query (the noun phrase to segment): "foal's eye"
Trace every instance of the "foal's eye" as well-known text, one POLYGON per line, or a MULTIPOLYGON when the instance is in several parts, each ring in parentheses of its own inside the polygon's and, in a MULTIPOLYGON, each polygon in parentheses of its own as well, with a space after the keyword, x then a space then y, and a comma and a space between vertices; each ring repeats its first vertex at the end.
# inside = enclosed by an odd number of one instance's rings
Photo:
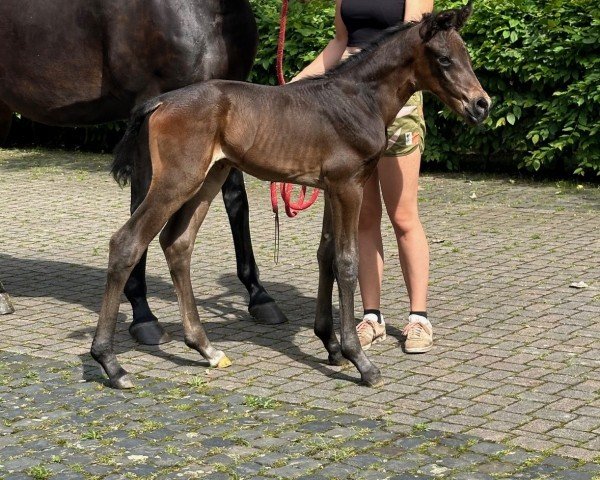
POLYGON ((441 66, 446 67, 450 66, 452 62, 449 57, 444 56, 442 56, 438 58, 438 62, 439 62, 441 66))

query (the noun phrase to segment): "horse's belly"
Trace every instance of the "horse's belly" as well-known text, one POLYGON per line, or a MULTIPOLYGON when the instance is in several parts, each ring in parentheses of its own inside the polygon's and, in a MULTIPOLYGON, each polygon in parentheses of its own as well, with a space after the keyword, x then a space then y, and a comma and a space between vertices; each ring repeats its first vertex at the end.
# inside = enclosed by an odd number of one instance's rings
POLYGON ((64 123, 64 119, 79 110, 81 106, 97 102, 108 95, 104 79, 101 29, 94 16, 93 7, 83 8, 79 2, 16 0, 1 0, 0 5, 0 99, 16 111, 36 120, 57 120, 49 123, 64 123))

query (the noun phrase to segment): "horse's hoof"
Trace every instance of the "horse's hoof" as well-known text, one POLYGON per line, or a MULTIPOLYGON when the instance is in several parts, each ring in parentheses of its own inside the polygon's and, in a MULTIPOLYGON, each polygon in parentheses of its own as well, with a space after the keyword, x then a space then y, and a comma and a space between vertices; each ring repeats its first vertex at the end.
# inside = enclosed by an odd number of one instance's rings
POLYGON ((112 388, 119 389, 131 389, 135 386, 129 375, 126 374, 114 379, 110 379, 110 384, 112 388))
POLYGON ((231 361, 222 351, 218 351, 214 358, 210 359, 209 358, 209 363, 212 368, 226 368, 232 365, 231 361))
POLYGON ((145 345, 157 345, 170 342, 172 339, 168 332, 165 331, 161 324, 157 321, 145 321, 147 322, 133 323, 129 326, 129 331, 132 337, 139 343, 145 345))
POLYGON ((328 361, 330 365, 337 366, 345 366, 349 364, 349 360, 344 357, 341 353, 339 353, 332 355, 330 354, 328 357, 328 361))
POLYGON ((3 292, 1 293, 0 294, 0 315, 11 314, 15 311, 9 296, 8 293, 3 292))
POLYGON ((278 306, 275 301, 251 306, 248 309, 251 316, 255 319, 256 323, 268 325, 276 325, 286 323, 288 319, 278 306))
POLYGON ((380 373, 377 369, 374 373, 362 375, 361 382, 363 385, 374 388, 382 386, 384 382, 380 373))

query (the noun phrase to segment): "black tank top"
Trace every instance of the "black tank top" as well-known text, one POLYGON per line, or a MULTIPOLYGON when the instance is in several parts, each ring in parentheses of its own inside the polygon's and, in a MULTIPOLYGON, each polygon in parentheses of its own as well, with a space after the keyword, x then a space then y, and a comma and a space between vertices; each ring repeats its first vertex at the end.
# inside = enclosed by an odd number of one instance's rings
POLYGON ((341 7, 341 16, 348 32, 348 47, 363 47, 378 37, 381 32, 387 28, 396 25, 404 20, 405 0, 343 0, 341 7))

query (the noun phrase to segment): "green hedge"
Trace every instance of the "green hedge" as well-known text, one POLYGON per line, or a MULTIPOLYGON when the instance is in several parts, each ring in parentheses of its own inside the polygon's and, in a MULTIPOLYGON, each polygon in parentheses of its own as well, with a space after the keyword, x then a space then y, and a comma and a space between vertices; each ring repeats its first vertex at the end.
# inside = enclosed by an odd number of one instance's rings
MULTIPOLYGON (((428 98, 427 118, 429 133, 425 161, 439 163, 450 169, 458 168, 462 159, 474 156, 489 165, 499 161, 534 171, 551 169, 574 175, 600 175, 600 136, 598 132, 600 105, 600 61, 597 54, 600 41, 599 10, 593 0, 553 1, 529 0, 480 0, 475 3, 473 16, 462 32, 471 53, 475 71, 494 102, 490 118, 482 127, 470 128, 435 100, 428 98)), ((333 1, 314 0, 307 4, 291 3, 285 61, 286 78, 290 78, 316 55, 327 43, 333 34, 333 1)), ((260 38, 258 57, 252 76, 253 81, 271 84, 276 83, 274 63, 278 27, 280 0, 251 0, 259 22, 260 38)), ((458 6, 465 3, 445 0, 435 4, 438 9, 458 6)))
POLYGON ((474 153, 493 161, 497 159, 511 161, 530 170, 555 169, 566 173, 600 175, 600 137, 598 130, 600 107, 600 61, 598 55, 600 36, 600 19, 596 2, 592 0, 554 1, 524 0, 488 0, 476 2, 473 16, 462 34, 472 54, 474 68, 484 87, 493 98, 494 104, 490 118, 482 128, 470 129, 446 112, 438 116, 436 107, 428 110, 428 124, 431 128, 426 157, 429 161, 446 162, 449 168, 454 168, 464 154, 474 153))

